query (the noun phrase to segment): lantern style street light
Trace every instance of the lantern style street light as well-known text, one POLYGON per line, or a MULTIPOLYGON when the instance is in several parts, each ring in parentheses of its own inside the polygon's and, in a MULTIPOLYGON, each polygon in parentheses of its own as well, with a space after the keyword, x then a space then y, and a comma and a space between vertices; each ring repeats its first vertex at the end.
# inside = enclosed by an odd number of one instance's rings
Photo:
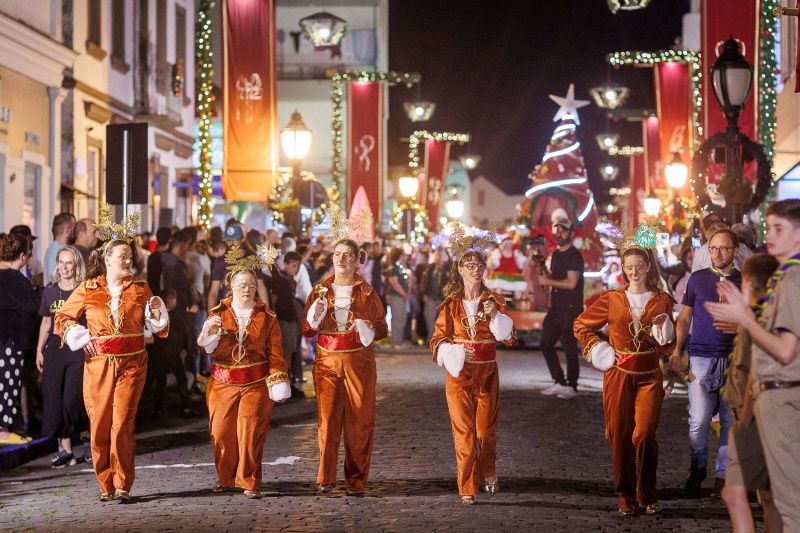
POLYGON ((603 86, 595 87, 590 89, 589 92, 597 106, 604 109, 615 109, 623 104, 629 95, 629 88, 621 86, 605 85, 603 86))
POLYGON ((681 158, 678 152, 674 152, 672 160, 665 166, 665 175, 667 183, 670 187, 676 191, 684 187, 688 177, 689 167, 681 158))
POLYGON ((723 50, 712 67, 712 79, 715 95, 720 104, 727 121, 728 127, 738 129, 738 119, 751 88, 753 67, 745 58, 739 50, 739 43, 731 37, 723 44, 723 50))
POLYGON ((418 100, 418 101, 405 102, 403 105, 407 117, 413 122, 420 122, 429 120, 432 116, 435 110, 436 104, 431 102, 418 100))
POLYGON ((615 165, 609 162, 602 165, 599 170, 604 181, 613 181, 619 173, 619 168, 615 165))
POLYGON ((419 178, 412 176, 401 176, 398 181, 398 186, 401 194, 404 198, 411 199, 415 199, 418 191, 419 185, 419 178))
POLYGON ((299 25, 303 31, 306 38, 316 47, 330 47, 337 46, 341 41, 347 30, 347 22, 339 17, 328 12, 322 11, 300 19, 299 25))
POLYGON ((661 199, 655 196, 648 196, 643 199, 643 208, 646 215, 652 217, 657 217, 660 212, 661 208, 661 199))
POLYGON ((477 167, 481 160, 481 156, 473 154, 467 154, 460 156, 460 161, 463 167, 468 170, 473 170, 477 167))
POLYGON ((454 192, 449 200, 447 201, 445 206, 448 216, 449 217, 454 220, 459 219, 463 216, 464 210, 465 205, 463 200, 461 200, 457 192, 454 192))
MULTIPOLYGON (((307 156, 311 146, 312 134, 303 122, 300 113, 295 111, 286 127, 281 131, 280 136, 281 145, 286 156, 290 159, 292 168, 291 185, 294 197, 299 200, 297 193, 301 175, 300 167, 303 159, 307 156)), ((291 207, 284 210, 284 218, 287 226, 291 227, 296 235, 300 235, 302 219, 299 204, 296 208, 291 207)))
POLYGON ((620 135, 615 133, 607 132, 598 134, 595 138, 599 148, 604 151, 607 152, 617 145, 620 135))

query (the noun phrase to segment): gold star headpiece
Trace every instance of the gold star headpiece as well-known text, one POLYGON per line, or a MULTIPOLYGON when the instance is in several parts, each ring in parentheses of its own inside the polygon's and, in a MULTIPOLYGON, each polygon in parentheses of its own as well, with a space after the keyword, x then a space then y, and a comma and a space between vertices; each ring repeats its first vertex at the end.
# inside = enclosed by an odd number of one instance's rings
POLYGON ((106 242, 103 247, 105 249, 108 244, 116 240, 122 240, 132 245, 138 232, 140 216, 138 211, 131 214, 126 217, 120 222, 115 222, 115 208, 108 203, 102 202, 99 209, 98 220, 96 226, 99 231, 99 239, 106 242))
POLYGON ((274 246, 261 244, 256 247, 256 253, 251 255, 246 255, 244 250, 238 245, 233 246, 225 255, 225 260, 227 264, 227 269, 232 276, 239 272, 248 270, 255 272, 264 268, 272 267, 280 252, 274 246))
POLYGON ((338 205, 332 204, 328 211, 328 218, 334 247, 340 241, 344 239, 351 238, 360 244, 367 239, 374 224, 372 211, 367 207, 356 215, 349 218, 345 217, 344 213, 338 205))
POLYGON ((497 243, 497 236, 498 226, 492 225, 490 229, 486 231, 477 230, 472 234, 468 234, 463 226, 455 221, 450 224, 450 235, 448 239, 452 253, 459 258, 465 253, 471 251, 476 251, 484 255, 497 243))

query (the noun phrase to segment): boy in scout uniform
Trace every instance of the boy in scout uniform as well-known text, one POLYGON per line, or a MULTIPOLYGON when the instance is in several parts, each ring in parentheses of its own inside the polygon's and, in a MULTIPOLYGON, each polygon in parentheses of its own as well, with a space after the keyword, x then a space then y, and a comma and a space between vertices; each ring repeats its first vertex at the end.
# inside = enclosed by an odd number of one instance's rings
POLYGON ((730 283, 720 282, 717 289, 723 303, 706 303, 706 307, 716 320, 739 323, 752 336, 752 392, 755 397, 754 412, 765 455, 773 498, 783 523, 784 531, 800 531, 800 305, 800 199, 788 199, 774 203, 767 211, 767 248, 781 263, 769 283, 760 320, 749 306, 748 294, 743 294, 730 283))

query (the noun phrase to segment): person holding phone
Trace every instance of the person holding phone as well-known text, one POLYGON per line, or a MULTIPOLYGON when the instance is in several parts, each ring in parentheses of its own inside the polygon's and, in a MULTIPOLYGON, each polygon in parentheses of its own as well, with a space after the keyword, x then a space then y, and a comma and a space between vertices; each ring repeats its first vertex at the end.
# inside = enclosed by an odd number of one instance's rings
POLYGON ((169 316, 163 301, 152 294, 146 280, 132 277, 133 260, 131 244, 136 235, 126 231, 138 225, 138 212, 122 224, 113 223, 113 213, 107 205, 101 209, 101 220, 98 224, 106 244, 91 253, 86 281, 78 285, 55 316, 55 330, 70 350, 84 350, 84 398, 90 422, 92 461, 101 492, 100 501, 128 500, 135 476, 135 419, 147 372, 147 353, 145 349, 144 328, 164 339, 168 334, 169 316), (78 322, 85 315, 86 327, 78 322))

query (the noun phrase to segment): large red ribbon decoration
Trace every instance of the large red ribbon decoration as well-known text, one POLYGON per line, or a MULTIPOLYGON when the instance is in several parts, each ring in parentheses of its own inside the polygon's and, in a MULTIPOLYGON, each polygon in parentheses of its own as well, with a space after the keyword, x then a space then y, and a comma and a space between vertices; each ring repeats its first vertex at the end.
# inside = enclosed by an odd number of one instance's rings
POLYGON ((426 210, 433 230, 438 224, 440 210, 445 199, 445 185, 449 169, 450 141, 441 141, 425 140, 425 162, 424 173, 426 178, 423 190, 422 203, 426 210))
POLYGON ((224 22, 224 156, 222 176, 223 193, 227 199, 246 201, 265 201, 272 188, 278 164, 276 38, 274 0, 225 0, 223 8, 224 22))
MULTIPOLYGON (((757 65, 759 61, 758 11, 760 2, 753 0, 704 0, 701 4, 701 49, 702 71, 704 76, 702 93, 703 103, 702 118, 704 137, 708 138, 717 133, 726 129, 726 122, 714 92, 710 71, 722 50, 723 43, 731 36, 739 42, 740 50, 750 64, 757 65)), ((758 90, 754 87, 750 92, 740 115, 738 124, 740 131, 751 139, 758 139, 758 90)), ((724 174, 724 165, 710 165, 708 171, 710 182, 718 182, 724 174)), ((753 177, 753 164, 745 168, 747 177, 753 177)), ((757 85, 757 69, 754 74, 753 86, 757 85)))
POLYGON ((376 222, 380 221, 382 204, 383 163, 384 123, 384 85, 380 82, 367 82, 355 81, 349 83, 348 106, 348 125, 347 206, 351 206, 358 187, 363 187, 376 222))
MULTIPOLYGON (((692 115, 689 64, 685 62, 663 62, 656 65, 654 73, 655 74, 657 109, 659 119, 660 157, 662 169, 658 176, 651 176, 651 184, 662 189, 667 189, 663 168, 673 159, 673 154, 677 152, 687 166, 690 162, 690 144, 692 136, 692 115)), ((688 191, 688 182, 686 186, 688 191)))

